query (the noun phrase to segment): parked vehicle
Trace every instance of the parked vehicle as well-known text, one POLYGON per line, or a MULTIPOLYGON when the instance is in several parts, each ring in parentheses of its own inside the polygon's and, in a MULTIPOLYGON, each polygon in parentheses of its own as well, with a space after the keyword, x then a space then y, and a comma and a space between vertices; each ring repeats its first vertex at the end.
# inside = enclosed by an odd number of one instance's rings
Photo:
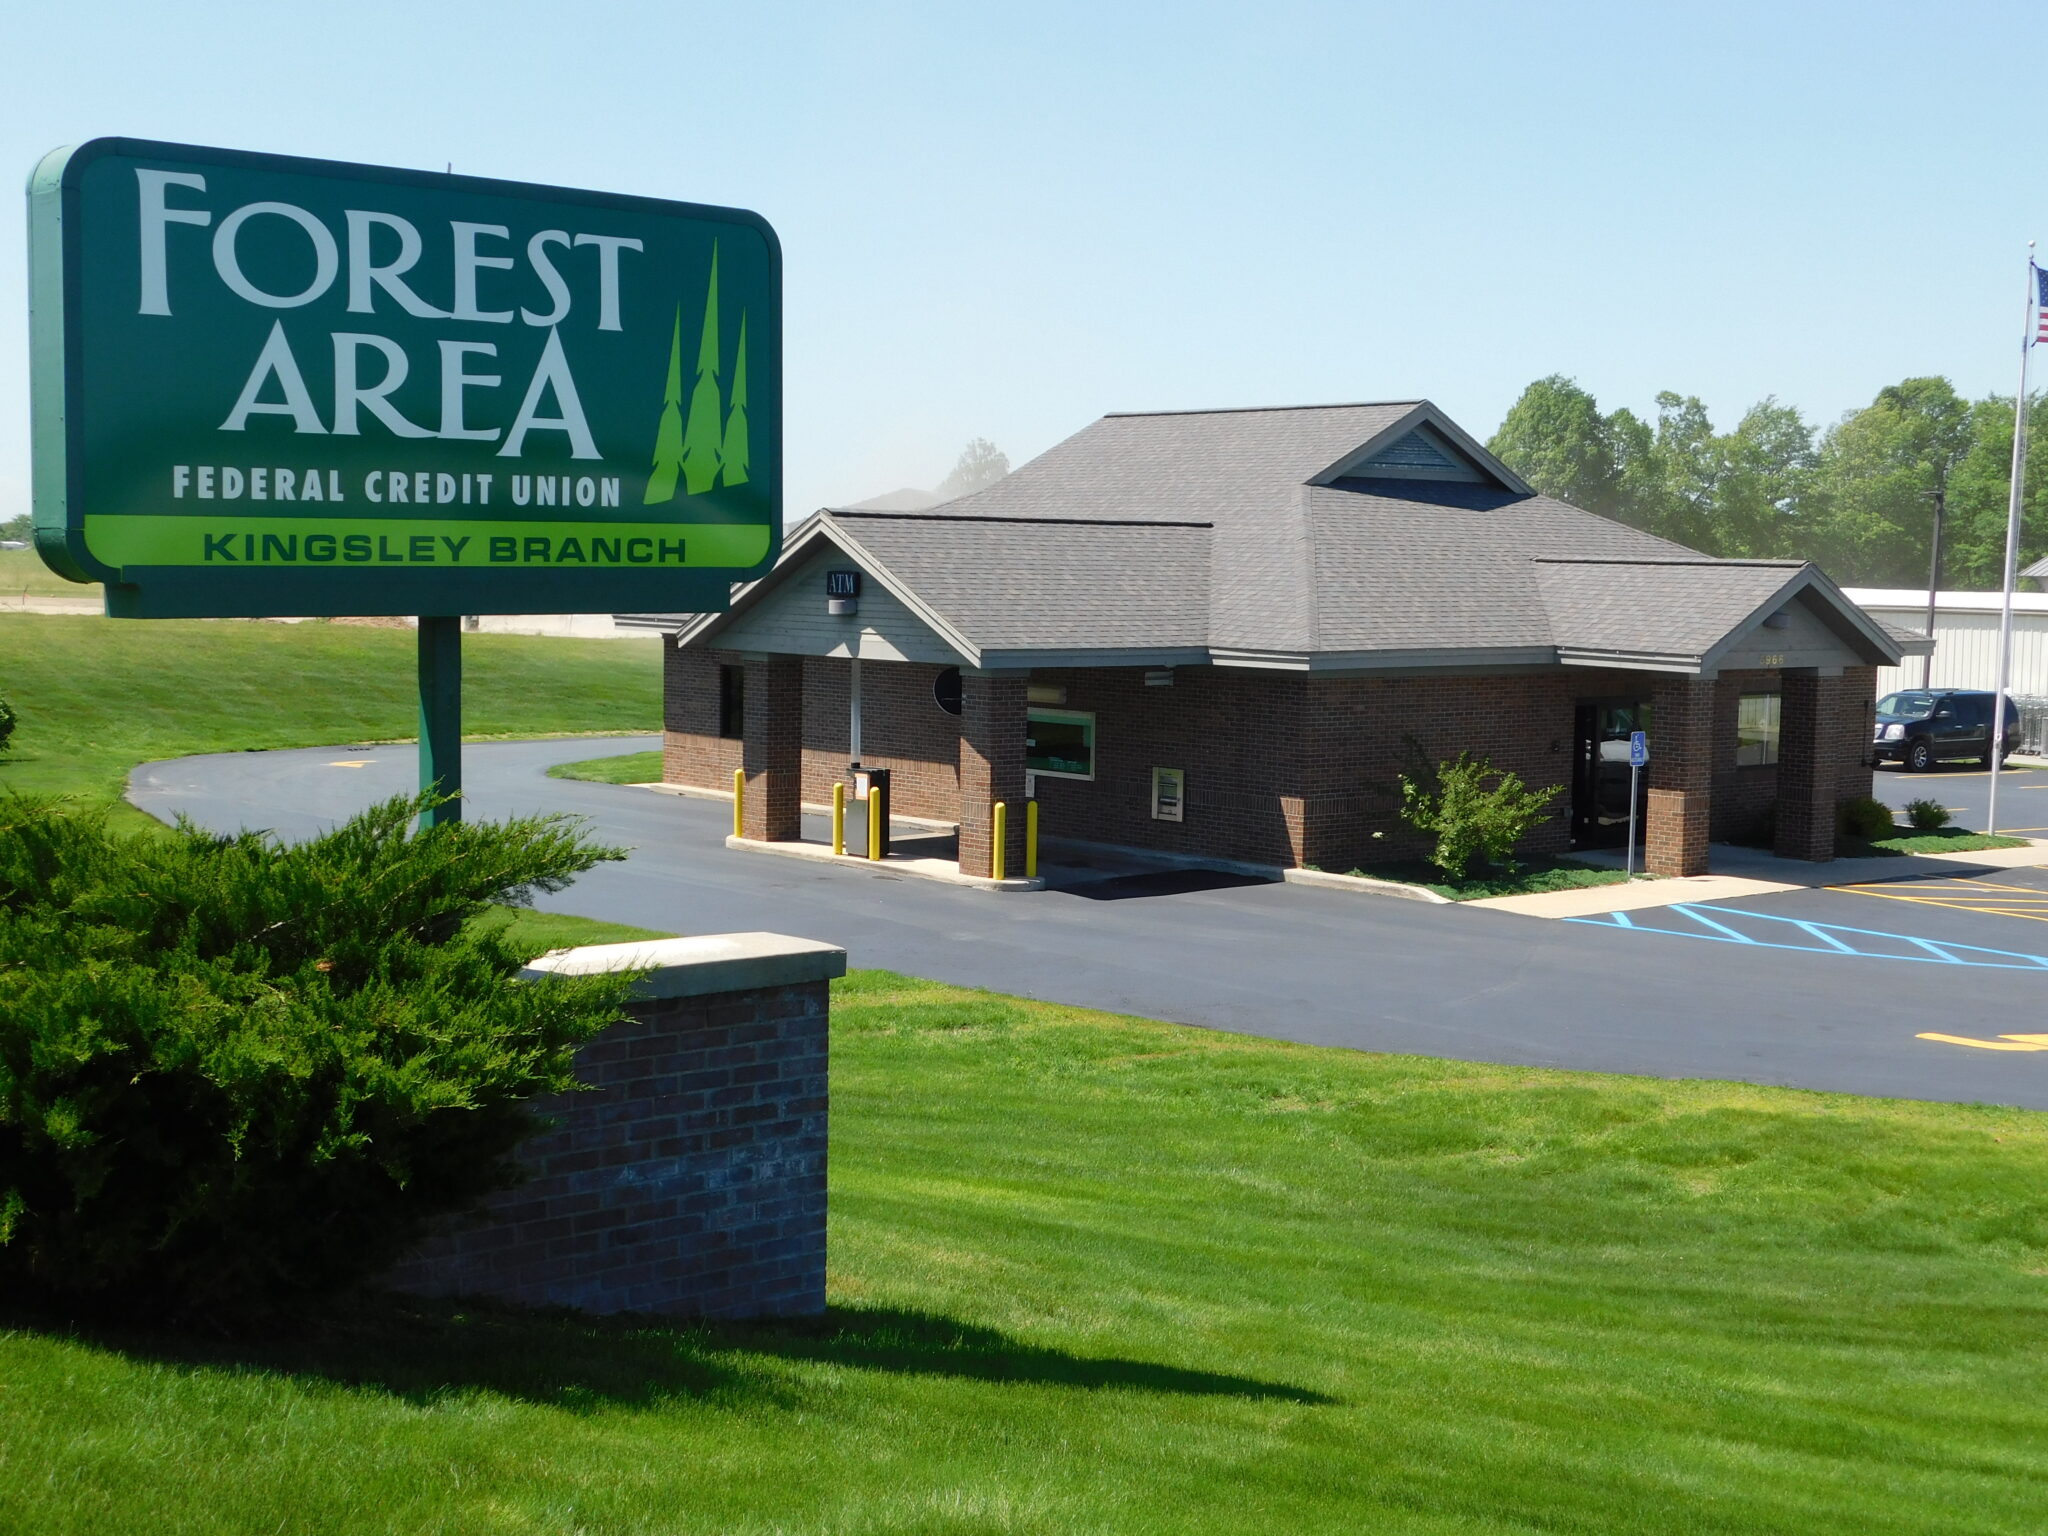
MULTIPOLYGON (((1925 689, 1899 691, 1885 696, 1878 701, 1873 755, 1876 762, 1896 761, 1913 771, 1925 771, 1938 761, 1972 759, 1989 763, 1993 748, 1993 692, 1925 689)), ((2010 697, 2005 698, 2005 754, 2009 756, 2020 734, 2020 716, 2016 705, 2010 697)))

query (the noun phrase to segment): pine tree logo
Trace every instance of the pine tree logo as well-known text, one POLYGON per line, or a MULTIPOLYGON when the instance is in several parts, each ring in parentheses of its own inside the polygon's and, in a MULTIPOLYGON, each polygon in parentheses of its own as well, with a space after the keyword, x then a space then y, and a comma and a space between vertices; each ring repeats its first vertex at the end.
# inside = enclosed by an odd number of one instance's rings
POLYGON ((714 244, 695 374, 686 421, 682 414, 681 309, 677 309, 664 397, 644 504, 664 503, 675 498, 679 477, 686 495, 700 495, 720 485, 737 486, 748 481, 750 456, 747 408, 747 315, 742 311, 729 409, 720 388, 718 252, 714 244))
POLYGON ((681 311, 680 304, 677 308, 663 406, 658 427, 653 459, 653 467, 644 497, 644 505, 673 500, 683 452, 681 416, 680 329, 681 311))
POLYGON ((723 484, 734 487, 748 480, 749 448, 747 406, 747 331, 746 314, 742 311, 730 409, 726 419, 721 449, 723 484))

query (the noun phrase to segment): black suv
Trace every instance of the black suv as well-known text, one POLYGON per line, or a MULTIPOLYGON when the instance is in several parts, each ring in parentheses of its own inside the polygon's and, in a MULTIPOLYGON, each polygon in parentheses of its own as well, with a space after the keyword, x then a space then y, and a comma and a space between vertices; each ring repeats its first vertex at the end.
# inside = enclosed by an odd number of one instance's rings
MULTIPOLYGON (((1989 763, 1992 751, 1993 692, 1931 689, 1896 691, 1878 700, 1873 755, 1876 762, 1897 761, 1913 771, 1924 771, 1940 760, 1973 759, 1989 763)), ((2005 701, 2005 748, 2008 755, 2015 749, 2021 723, 2017 707, 2009 697, 2005 701)))

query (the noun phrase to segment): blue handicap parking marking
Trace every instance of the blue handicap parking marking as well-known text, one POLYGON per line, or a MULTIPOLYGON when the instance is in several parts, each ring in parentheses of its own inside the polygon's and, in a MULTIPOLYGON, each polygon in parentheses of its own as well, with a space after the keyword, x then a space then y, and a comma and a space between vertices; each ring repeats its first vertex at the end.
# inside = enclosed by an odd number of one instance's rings
POLYGON ((1725 943, 1853 958, 1967 966, 1999 969, 2048 971, 2048 957, 1967 944, 1731 908, 1681 903, 1632 915, 1626 912, 1563 919, 1570 922, 1725 943))

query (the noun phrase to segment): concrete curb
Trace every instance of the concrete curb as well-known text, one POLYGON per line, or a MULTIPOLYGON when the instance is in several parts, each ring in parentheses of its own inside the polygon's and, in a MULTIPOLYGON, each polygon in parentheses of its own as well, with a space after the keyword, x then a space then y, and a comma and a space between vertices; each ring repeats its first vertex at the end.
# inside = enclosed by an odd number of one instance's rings
POLYGON ((1321 888, 1384 896, 1432 904, 1453 905, 1467 905, 1421 886, 1360 876, 1343 875, 1297 868, 1286 868, 1281 875, 1284 882, 1321 888))
POLYGON ((961 874, 954 866, 944 860, 892 858, 876 862, 861 855, 834 855, 828 847, 806 842, 758 840, 727 836, 725 847, 738 851, 792 858, 840 866, 870 873, 908 877, 1000 893, 1043 891, 1045 882, 1042 877, 994 879, 961 874))

